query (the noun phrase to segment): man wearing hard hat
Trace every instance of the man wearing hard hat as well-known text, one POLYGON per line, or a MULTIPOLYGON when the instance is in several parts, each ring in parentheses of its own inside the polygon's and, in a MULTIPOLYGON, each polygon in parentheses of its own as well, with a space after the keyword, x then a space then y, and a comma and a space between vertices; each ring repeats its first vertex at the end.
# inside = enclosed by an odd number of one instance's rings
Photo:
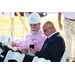
POLYGON ((33 13, 29 16, 29 20, 28 21, 30 25, 31 30, 29 34, 26 36, 25 40, 22 41, 17 43, 12 43, 12 46, 18 47, 18 51, 19 50, 23 53, 27 54, 27 53, 31 55, 34 55, 32 54, 29 52, 28 51, 28 47, 29 49, 30 45, 34 45, 34 49, 38 51, 40 51, 43 45, 43 44, 47 37, 43 34, 43 32, 40 27, 41 23, 41 21, 40 17, 37 13, 33 13))

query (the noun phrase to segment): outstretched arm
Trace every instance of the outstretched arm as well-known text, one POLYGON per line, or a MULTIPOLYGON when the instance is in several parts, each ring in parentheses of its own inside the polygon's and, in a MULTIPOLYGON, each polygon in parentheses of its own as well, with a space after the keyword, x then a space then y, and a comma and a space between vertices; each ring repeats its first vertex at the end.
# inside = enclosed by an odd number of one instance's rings
POLYGON ((62 31, 63 25, 62 27, 61 20, 61 14, 63 13, 59 12, 58 13, 58 22, 60 30, 62 31))

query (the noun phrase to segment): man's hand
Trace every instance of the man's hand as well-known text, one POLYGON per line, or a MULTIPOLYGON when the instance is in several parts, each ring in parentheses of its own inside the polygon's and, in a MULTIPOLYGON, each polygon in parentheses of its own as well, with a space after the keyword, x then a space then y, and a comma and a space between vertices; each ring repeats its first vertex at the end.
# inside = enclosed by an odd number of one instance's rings
POLYGON ((28 49, 25 49, 25 48, 21 50, 21 52, 27 54, 28 53, 28 49))
POLYGON ((62 32, 63 27, 62 24, 59 24, 59 27, 62 32))
POLYGON ((59 12, 58 13, 58 22, 60 30, 62 31, 63 25, 62 27, 61 20, 61 14, 63 13, 59 12))
POLYGON ((15 42, 14 42, 12 42, 12 46, 14 46, 15 48, 16 44, 15 42))
POLYGON ((31 48, 29 48, 30 52, 34 54, 37 52, 35 49, 31 48))

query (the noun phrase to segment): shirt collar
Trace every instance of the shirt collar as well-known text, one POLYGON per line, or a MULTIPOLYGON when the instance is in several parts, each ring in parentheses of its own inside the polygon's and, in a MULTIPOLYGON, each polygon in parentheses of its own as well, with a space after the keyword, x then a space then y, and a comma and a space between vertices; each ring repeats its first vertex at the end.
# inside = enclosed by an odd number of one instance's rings
POLYGON ((48 37, 48 39, 55 34, 58 33, 57 31, 53 33, 48 37))

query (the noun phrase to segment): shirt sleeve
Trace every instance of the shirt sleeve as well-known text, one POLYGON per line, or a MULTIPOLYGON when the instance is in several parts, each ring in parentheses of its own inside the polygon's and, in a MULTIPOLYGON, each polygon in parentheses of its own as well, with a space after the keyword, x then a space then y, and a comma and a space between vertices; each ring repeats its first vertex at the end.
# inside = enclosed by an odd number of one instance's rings
POLYGON ((17 43, 18 47, 18 51, 19 49, 20 51, 24 48, 28 49, 28 46, 26 44, 26 40, 28 36, 28 34, 25 39, 21 42, 17 43))
POLYGON ((18 42, 17 42, 15 47, 18 47, 24 42, 22 41, 18 42))

